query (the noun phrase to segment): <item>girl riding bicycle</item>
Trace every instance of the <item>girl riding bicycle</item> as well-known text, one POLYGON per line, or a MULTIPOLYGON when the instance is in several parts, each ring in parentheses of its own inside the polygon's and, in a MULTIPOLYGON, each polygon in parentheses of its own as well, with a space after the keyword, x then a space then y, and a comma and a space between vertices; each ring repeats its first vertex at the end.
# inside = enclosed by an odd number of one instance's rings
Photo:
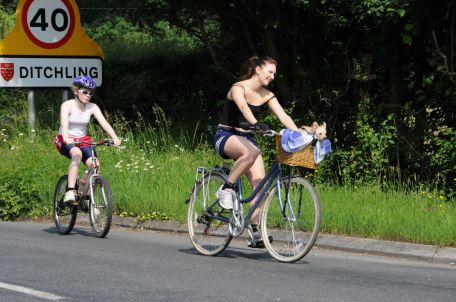
MULTIPOLYGON (((220 205, 226 209, 233 209, 233 196, 236 180, 243 175, 246 175, 254 191, 265 175, 264 163, 261 152, 252 132, 242 129, 240 125, 248 123, 261 130, 267 130, 268 126, 257 119, 266 106, 274 113, 282 124, 289 129, 298 130, 297 126, 287 113, 283 109, 275 95, 265 87, 274 80, 277 64, 275 60, 269 57, 261 57, 253 56, 244 63, 241 76, 238 82, 233 84, 227 94, 220 121, 213 138, 213 142, 216 150, 223 158, 235 160, 232 168, 225 183, 217 193, 220 205)), ((259 206, 253 214, 251 227, 254 234, 253 241, 248 244, 252 247, 262 247, 261 236, 258 230, 259 212, 259 206)), ((256 203, 254 198, 251 204, 256 203)))
POLYGON ((76 187, 75 187, 81 161, 89 167, 92 163, 91 146, 83 143, 77 146, 73 145, 75 141, 82 141, 87 143, 91 143, 92 139, 87 133, 87 127, 92 116, 96 118, 100 125, 104 130, 113 140, 115 145, 121 145, 121 141, 96 104, 90 102, 96 87, 96 83, 94 79, 89 76, 79 76, 74 79, 71 89, 74 95, 74 99, 67 100, 61 105, 60 114, 60 121, 61 125, 58 134, 55 139, 55 145, 59 153, 67 157, 71 160, 68 170, 68 187, 64 197, 64 203, 75 204, 76 187))

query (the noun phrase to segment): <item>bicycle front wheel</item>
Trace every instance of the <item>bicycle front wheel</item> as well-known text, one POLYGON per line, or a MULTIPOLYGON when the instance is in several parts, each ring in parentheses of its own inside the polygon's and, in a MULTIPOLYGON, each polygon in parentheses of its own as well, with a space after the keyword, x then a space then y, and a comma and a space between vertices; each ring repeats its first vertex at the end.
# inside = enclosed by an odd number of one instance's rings
POLYGON ((201 182, 197 183, 190 197, 188 212, 188 227, 190 239, 192 243, 199 253, 209 256, 213 256, 223 251, 228 245, 232 238, 229 232, 229 219, 231 215, 231 211, 225 210, 219 206, 216 196, 216 191, 225 183, 225 177, 222 173, 213 172, 205 175, 201 182))
POLYGON ((71 232, 74 226, 76 220, 77 214, 77 206, 69 206, 63 203, 64 196, 67 190, 68 180, 67 174, 60 177, 55 188, 53 201, 54 205, 54 220, 57 230, 59 234, 67 234, 71 232))
POLYGON ((314 188, 310 182, 301 177, 285 177, 281 179, 280 191, 276 185, 271 189, 265 201, 263 208, 261 219, 261 224, 262 236, 265 246, 272 257, 281 262, 294 262, 299 260, 307 254, 312 248, 317 238, 320 229, 321 217, 321 211, 319 198, 314 188), (272 235, 272 241, 266 240, 272 235))
POLYGON ((109 184, 107 180, 100 176, 94 176, 91 185, 89 212, 91 226, 93 231, 97 237, 102 238, 106 236, 109 232, 112 220, 112 192, 109 184))

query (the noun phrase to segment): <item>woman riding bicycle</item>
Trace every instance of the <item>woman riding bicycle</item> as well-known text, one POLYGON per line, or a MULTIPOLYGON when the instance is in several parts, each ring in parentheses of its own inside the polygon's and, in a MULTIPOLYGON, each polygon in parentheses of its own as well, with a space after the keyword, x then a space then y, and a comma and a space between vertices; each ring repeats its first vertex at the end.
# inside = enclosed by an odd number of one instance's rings
MULTIPOLYGON (((264 162, 258 145, 252 131, 242 129, 241 125, 248 123, 261 130, 268 130, 268 125, 258 122, 257 118, 266 106, 272 111, 286 128, 297 130, 299 129, 289 115, 285 112, 274 94, 265 88, 274 80, 277 62, 269 57, 261 57, 253 56, 244 63, 241 76, 238 82, 233 84, 227 94, 220 120, 213 138, 213 142, 216 150, 223 158, 235 160, 232 168, 225 183, 217 192, 220 206, 226 209, 233 209, 233 196, 236 180, 243 175, 246 175, 254 191, 265 175, 264 162)), ((261 235, 258 230, 258 225, 260 211, 258 207, 253 214, 251 227, 253 232, 253 242, 249 242, 249 247, 262 247, 261 235)), ((256 201, 252 200, 251 205, 256 201)))
POLYGON ((105 118, 100 109, 96 104, 90 102, 96 87, 96 83, 94 79, 89 76, 79 76, 74 79, 71 89, 74 95, 74 99, 67 100, 61 105, 60 114, 60 121, 61 125, 58 134, 55 139, 55 145, 59 153, 67 157, 71 160, 68 170, 68 187, 64 197, 64 203, 75 204, 76 187, 75 187, 81 161, 89 167, 92 163, 91 146, 88 145, 93 139, 86 133, 88 125, 92 116, 95 117, 100 125, 104 130, 113 140, 115 145, 121 145, 121 141, 105 118), (87 143, 85 146, 84 142, 77 146, 73 145, 75 141, 82 141, 87 143))

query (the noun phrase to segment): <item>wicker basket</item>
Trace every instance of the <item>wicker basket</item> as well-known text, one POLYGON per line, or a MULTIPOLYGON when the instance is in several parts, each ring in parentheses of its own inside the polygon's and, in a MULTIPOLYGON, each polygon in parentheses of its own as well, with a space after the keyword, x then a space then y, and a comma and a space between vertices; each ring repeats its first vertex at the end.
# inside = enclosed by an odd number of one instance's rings
POLYGON ((276 149, 276 157, 278 161, 284 164, 292 166, 298 166, 307 168, 317 170, 317 166, 314 161, 313 148, 310 144, 301 150, 297 152, 291 153, 284 151, 281 144, 281 135, 275 135, 276 149))

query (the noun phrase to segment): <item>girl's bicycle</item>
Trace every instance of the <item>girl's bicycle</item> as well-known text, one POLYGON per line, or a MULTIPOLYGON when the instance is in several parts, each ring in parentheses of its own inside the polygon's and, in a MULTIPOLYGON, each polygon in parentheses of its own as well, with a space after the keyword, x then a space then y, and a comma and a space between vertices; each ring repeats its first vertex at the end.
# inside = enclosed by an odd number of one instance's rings
POLYGON ((220 253, 228 246, 232 239, 241 235, 246 227, 252 240, 254 240, 252 229, 247 223, 257 207, 261 207, 260 223, 261 237, 266 248, 272 257, 281 262, 294 262, 299 260, 311 250, 317 238, 320 229, 321 217, 320 201, 315 189, 309 181, 302 177, 302 173, 295 174, 290 166, 285 169, 284 165, 301 166, 314 169, 312 146, 308 146, 299 152, 293 153, 284 152, 280 143, 280 135, 271 130, 263 134, 276 137, 277 160, 273 163, 265 177, 254 191, 245 198, 242 194, 242 182, 238 178, 233 210, 227 210, 220 207, 216 194, 217 190, 223 185, 229 173, 229 169, 222 167, 198 167, 196 181, 188 201, 188 230, 192 243, 199 253, 212 256, 220 253), (256 197, 256 201, 245 216, 243 212, 243 205, 256 197))
MULTIPOLYGON (((54 221, 59 234, 67 234, 71 232, 75 223, 78 211, 88 213, 91 226, 93 231, 97 237, 102 238, 106 236, 110 229, 112 218, 112 192, 108 180, 99 174, 99 167, 95 153, 95 147, 100 146, 110 146, 114 145, 113 140, 102 140, 91 144, 93 162, 84 174, 82 178, 77 178, 76 185, 77 192, 76 197, 77 205, 71 205, 63 203, 65 192, 67 191, 68 175, 61 176, 56 185, 54 193, 54 221)), ((75 141, 75 145, 81 144, 81 141, 75 141)))

